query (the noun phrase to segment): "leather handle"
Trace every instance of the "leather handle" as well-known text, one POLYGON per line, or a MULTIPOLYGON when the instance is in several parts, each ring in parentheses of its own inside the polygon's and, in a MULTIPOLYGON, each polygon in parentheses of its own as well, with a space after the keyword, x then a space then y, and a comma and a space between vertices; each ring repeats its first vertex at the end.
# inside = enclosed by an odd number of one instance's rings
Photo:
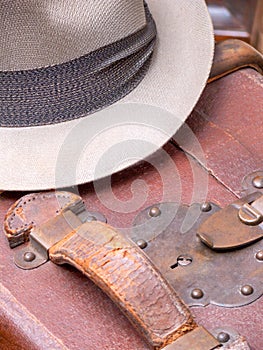
POLYGON ((101 288, 121 309, 154 349, 161 349, 186 333, 194 329, 196 325, 188 309, 181 301, 174 291, 164 279, 144 253, 132 242, 119 232, 107 225, 99 222, 93 222, 84 224, 61 240, 49 250, 49 256, 52 261, 58 264, 69 263, 81 271, 101 288))
POLYGON ((263 57, 261 53, 248 44, 240 40, 236 39, 230 39, 223 41, 216 44, 213 64, 209 78, 209 82, 216 80, 226 75, 242 68, 248 67, 256 69, 259 73, 263 74, 263 57))

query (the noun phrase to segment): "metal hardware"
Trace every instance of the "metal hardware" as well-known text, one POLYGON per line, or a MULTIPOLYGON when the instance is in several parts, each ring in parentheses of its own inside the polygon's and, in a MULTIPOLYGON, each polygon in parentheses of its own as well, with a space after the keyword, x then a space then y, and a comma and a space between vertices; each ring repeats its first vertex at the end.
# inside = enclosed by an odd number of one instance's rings
POLYGON ((155 206, 157 207, 152 207, 149 211, 149 215, 152 217, 157 217, 161 215, 161 211, 160 211, 159 207, 155 206))
POLYGON ((263 225, 259 225, 263 219, 263 195, 259 192, 255 192, 235 202, 211 216, 198 227, 198 235, 202 241, 212 249, 217 250, 235 249, 254 243, 263 237, 263 225))
POLYGON ((252 294, 253 294, 254 290, 252 286, 248 285, 246 285, 241 288, 241 292, 244 296, 248 296, 252 294))
MULTIPOLYGON (((261 192, 255 192, 237 201, 226 208, 221 209, 213 203, 195 204, 189 207, 173 203, 160 203, 144 210, 136 217, 130 236, 146 253, 183 300, 189 305, 206 305, 210 303, 229 307, 245 305, 251 303, 263 294, 262 280, 263 272, 263 265, 259 262, 263 261, 263 240, 263 224, 255 225, 246 224, 240 218, 240 214, 247 204, 262 214, 263 196, 261 192)), ((59 213, 48 221, 40 224, 38 230, 33 222, 30 227, 28 241, 22 248, 16 249, 15 261, 18 266, 24 269, 30 269, 40 266, 48 260, 48 249, 86 221, 97 219, 101 221, 105 220, 102 214, 88 212, 81 198, 74 195, 61 208, 59 213)), ((4 228, 8 228, 7 235, 11 236, 10 222, 15 209, 20 221, 26 216, 19 205, 9 211, 4 228)), ((19 235, 11 237, 12 244, 16 245, 28 236, 19 235)), ((54 213, 48 208, 47 213, 54 213)), ((45 202, 41 196, 41 203, 45 202)))
POLYGON ((145 249, 147 246, 147 242, 145 240, 141 239, 137 241, 137 245, 142 249, 145 249))
POLYGON ((162 349, 165 350, 184 350, 188 349, 203 350, 212 350, 217 348, 220 344, 218 340, 213 336, 205 329, 203 327, 199 327, 186 334, 178 339, 173 343, 162 349))
POLYGON ((106 222, 106 218, 101 214, 87 211, 83 203, 82 198, 73 193, 57 191, 52 191, 48 192, 44 192, 36 194, 28 194, 20 199, 11 207, 6 216, 4 224, 4 227, 9 244, 12 249, 24 243, 28 242, 30 235, 37 225, 38 228, 48 220, 66 211, 68 207, 72 207, 76 215, 84 222, 92 220, 97 220, 102 222, 106 222), (35 210, 36 206, 38 208, 37 213, 35 210))
POLYGON ((178 265, 181 266, 187 266, 191 264, 193 260, 191 257, 187 256, 182 256, 182 255, 178 257, 177 260, 177 267, 178 265))
POLYGON ((201 211, 203 212, 207 212, 211 211, 212 207, 211 203, 207 202, 205 204, 204 202, 201 206, 201 211))
POLYGON ((243 181, 242 186, 243 190, 241 193, 241 195, 242 197, 250 194, 256 191, 261 192, 263 195, 263 171, 256 171, 246 176, 243 181))
POLYGON ((200 289, 194 289, 191 293, 191 297, 194 299, 199 299, 203 298, 204 294, 202 290, 200 289))
POLYGON ((35 261, 36 255, 32 252, 26 252, 24 255, 24 261, 28 262, 32 262, 34 259, 35 261))
POLYGON ((94 216, 88 216, 86 220, 86 222, 90 222, 97 221, 97 218, 94 216))
POLYGON ((221 343, 227 343, 230 339, 230 335, 228 333, 224 332, 220 332, 217 337, 218 341, 221 343))
POLYGON ((220 342, 222 346, 218 349, 224 350, 225 348, 227 349, 236 348, 234 345, 240 344, 238 348, 246 349, 250 349, 244 337, 240 336, 240 334, 231 328, 227 327, 223 328, 218 328, 211 330, 211 334, 220 342))
MULTIPOLYGON (((48 251, 50 247, 62 239, 83 223, 97 220, 105 222, 106 220, 102 214, 88 212, 83 202, 76 196, 74 201, 64 208, 61 213, 52 218, 38 228, 32 227, 32 228, 29 234, 29 242, 24 245, 20 248, 17 248, 14 256, 15 264, 22 269, 33 269, 40 266, 48 261, 48 251)), ((14 239, 13 237, 12 243, 14 243, 14 239)))
POLYGON ((248 204, 244 204, 242 208, 239 209, 239 217, 242 222, 248 225, 256 225, 260 224, 263 220, 263 215, 252 206, 248 204))
POLYGON ((263 277, 263 266, 257 258, 261 256, 259 252, 263 251, 263 243, 258 232, 262 232, 261 226, 250 226, 242 223, 238 217, 239 208, 246 202, 261 197, 260 193, 241 201, 239 205, 235 204, 230 207, 230 215, 228 210, 221 209, 211 202, 211 212, 203 212, 199 204, 195 204, 190 207, 171 203, 161 203, 157 205, 161 210, 163 215, 153 218, 149 216, 149 207, 138 214, 133 224, 133 229, 130 234, 131 239, 136 242, 141 239, 147 241, 147 246, 144 250, 163 275, 169 282, 186 304, 193 306, 203 306, 213 304, 228 307, 234 307, 248 304, 259 298, 263 293, 263 287, 261 282, 263 277), (215 250, 210 248, 213 244, 213 236, 206 238, 212 241, 209 246, 203 243, 200 237, 196 234, 205 224, 212 233, 222 226, 224 230, 218 241, 223 249, 215 250), (247 295, 241 294, 241 288, 248 285, 253 288, 253 293, 247 295), (190 257, 193 261, 189 264, 179 264, 178 257, 190 257), (243 249, 229 249, 234 245, 238 245, 240 236, 243 249), (251 231, 258 230, 254 234, 257 239, 250 242, 251 231), (192 222, 192 214, 196 217, 194 225, 189 226, 187 222, 192 222), (190 227, 185 233, 184 227, 190 227), (217 215, 215 220, 210 219, 217 215), (208 220, 210 224, 206 225, 208 220))
POLYGON ((248 225, 259 225, 263 220, 263 195, 262 195, 251 204, 247 203, 244 204, 239 210, 239 217, 242 222, 248 225))
MULTIPOLYGON (((243 249, 232 251, 230 255, 228 251, 220 252, 214 251, 203 244, 201 237, 196 236, 196 229, 223 210, 211 203, 203 205, 197 204, 188 207, 179 205, 175 203, 163 203, 145 210, 137 217, 132 235, 133 239, 137 239, 137 244, 143 249, 151 248, 146 253, 156 252, 154 245, 160 246, 157 255, 161 262, 166 262, 162 255, 171 252, 171 248, 177 253, 168 257, 177 256, 177 264, 169 265, 169 273, 173 270, 177 272, 188 271, 184 276, 185 284, 185 295, 192 300, 189 305, 205 305, 210 302, 218 305, 231 306, 245 305, 256 299, 262 294, 260 285, 262 274, 262 265, 258 263, 262 257, 263 247, 262 242, 255 242, 243 249), (239 295, 246 296, 242 303, 235 292, 231 295, 233 291, 233 282, 239 285, 238 291, 239 295), (211 288, 207 283, 211 281, 216 283, 220 280, 222 290, 212 285, 212 289, 218 294, 212 295, 211 288), (145 226, 144 220, 150 230, 147 234, 147 240, 142 238, 145 226), (192 215, 198 213, 196 222, 192 226, 192 215), (252 260, 248 265, 243 252, 252 260), (252 284, 241 284, 241 280, 244 281, 244 275, 247 282, 252 284), (229 270, 222 268, 222 260, 229 270), (195 279, 190 281, 185 278, 191 276, 195 279), (239 274, 235 272, 234 268, 238 268, 239 274), (203 284, 203 289, 197 287, 203 284), (185 231, 186 226, 190 229, 185 231), (227 285, 223 284, 225 279, 227 285), (228 290, 230 294, 225 295, 228 290), (244 262, 244 266, 239 264, 244 262)), ((87 212, 83 202, 75 199, 57 215, 37 228, 32 226, 29 237, 30 241, 23 249, 18 250, 16 257, 16 264, 23 269, 31 269, 48 261, 48 249, 87 221, 99 220, 97 215, 87 212)), ((164 348, 166 350, 177 350, 189 348, 195 343, 195 350, 211 350, 219 347, 219 342, 226 343, 232 339, 228 333, 220 332, 217 336, 213 336, 200 326, 164 348)), ((261 206, 261 194, 256 193, 249 197, 249 204, 255 207, 261 206)), ((240 209, 238 201, 232 205, 236 210, 240 209)), ((180 286, 180 273, 174 277, 180 286)), ((157 267, 163 272, 158 263, 157 267)), ((154 256, 150 256, 155 263, 154 256)))
POLYGON ((256 258, 258 261, 263 261, 263 250, 262 250, 258 252, 257 251, 256 258))
POLYGON ((255 177, 254 178, 252 182, 253 186, 258 189, 263 189, 263 176, 259 176, 259 175, 255 177))

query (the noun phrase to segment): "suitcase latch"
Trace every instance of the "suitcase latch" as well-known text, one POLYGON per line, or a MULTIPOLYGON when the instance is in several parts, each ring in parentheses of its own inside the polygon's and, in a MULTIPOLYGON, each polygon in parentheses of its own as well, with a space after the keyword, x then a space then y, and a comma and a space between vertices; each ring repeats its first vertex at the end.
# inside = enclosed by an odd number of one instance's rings
POLYGON ((237 307, 249 304, 259 298, 263 293, 262 279, 263 273, 263 193, 259 191, 246 195, 223 209, 212 203, 196 204, 189 206, 172 203, 159 203, 140 212, 134 221, 131 237, 145 252, 185 302, 191 306, 204 306, 211 304, 227 307, 237 307))
POLYGON ((263 238, 263 195, 259 192, 255 192, 235 202, 223 209, 213 214, 205 221, 201 224, 197 231, 198 235, 202 241, 204 243, 212 249, 217 250, 224 250, 237 249, 253 243, 263 238))
MULTIPOLYGON (((173 203, 159 203, 149 208, 144 209, 136 218, 130 231, 130 238, 140 246, 174 288, 182 299, 189 305, 202 305, 213 304, 231 307, 249 304, 259 298, 263 292, 262 282, 263 274, 263 223, 262 218, 263 208, 263 194, 259 191, 245 196, 223 209, 212 203, 204 205, 196 204, 189 206, 173 203)), ((106 221, 101 214, 88 212, 80 197, 66 192, 50 192, 28 195, 22 198, 11 207, 5 219, 5 229, 7 237, 12 248, 24 243, 22 247, 16 249, 15 256, 15 264, 22 269, 33 269, 48 261, 48 247, 62 239, 65 235, 89 220, 106 221)))

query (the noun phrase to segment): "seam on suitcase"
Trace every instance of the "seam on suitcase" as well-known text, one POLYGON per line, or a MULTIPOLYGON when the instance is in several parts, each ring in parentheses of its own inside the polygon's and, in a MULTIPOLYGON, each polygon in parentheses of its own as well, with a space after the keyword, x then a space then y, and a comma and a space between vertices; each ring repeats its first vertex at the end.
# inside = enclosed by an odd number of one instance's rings
MULTIPOLYGON (((41 323, 20 303, 17 300, 3 285, 4 284, 0 283, 0 315, 6 315, 8 319, 21 333, 26 338, 30 340, 33 344, 38 346, 39 349, 65 350, 69 350, 63 343, 61 340, 56 337, 41 323)), ((1 323, 1 316, 0 321, 1 323)))

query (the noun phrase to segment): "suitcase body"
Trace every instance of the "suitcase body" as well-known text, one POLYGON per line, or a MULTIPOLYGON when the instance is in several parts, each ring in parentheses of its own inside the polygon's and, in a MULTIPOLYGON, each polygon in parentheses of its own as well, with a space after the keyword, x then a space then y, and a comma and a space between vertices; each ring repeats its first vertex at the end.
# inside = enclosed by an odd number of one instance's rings
MULTIPOLYGON (((242 182, 245 177, 263 169, 263 143, 262 139, 263 125, 263 76, 251 69, 244 69, 236 72, 208 85, 194 111, 187 121, 188 128, 180 130, 174 140, 146 161, 113 176, 112 182, 104 181, 79 187, 78 190, 89 210, 102 213, 111 226, 127 232, 131 229, 135 218, 143 209, 161 202, 179 202, 185 204, 211 202, 223 207, 235 201, 242 196, 242 182), (136 199, 141 198, 142 190, 145 195, 142 203, 136 199), (127 201, 131 203, 129 210, 125 210, 127 201)), ((0 289, 0 349, 71 349, 148 350, 149 346, 145 343, 118 309, 104 293, 82 274, 69 266, 60 267, 49 262, 34 270, 25 271, 17 268, 13 261, 13 252, 9 247, 3 231, 0 237, 1 274, 0 289)), ((197 321, 209 330, 217 328, 231 327, 246 337, 253 350, 263 350, 263 333, 261 325, 263 318, 263 299, 260 298, 249 305, 232 308, 213 305, 191 308, 197 321)), ((1 196, 0 219, 2 223, 9 207, 24 194, 21 193, 3 193, 1 196)))

